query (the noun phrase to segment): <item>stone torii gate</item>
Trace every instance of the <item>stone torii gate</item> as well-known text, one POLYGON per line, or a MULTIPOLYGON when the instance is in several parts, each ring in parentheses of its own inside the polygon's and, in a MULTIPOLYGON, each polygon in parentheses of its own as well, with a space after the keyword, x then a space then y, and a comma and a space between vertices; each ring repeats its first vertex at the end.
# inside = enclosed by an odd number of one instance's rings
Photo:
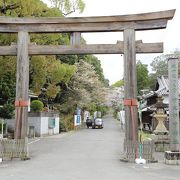
POLYGON ((135 41, 135 31, 153 30, 166 28, 168 20, 170 20, 174 17, 175 10, 168 10, 166 11, 138 14, 115 16, 86 17, 64 18, 20 18, 0 17, 0 32, 11 33, 18 33, 18 40, 17 45, 5 46, 0 46, 0 55, 13 55, 17 56, 17 66, 16 89, 16 102, 15 100, 16 111, 15 139, 25 138, 27 135, 27 119, 28 112, 27 108, 28 104, 29 76, 29 55, 44 55, 67 54, 124 54, 124 68, 125 90, 125 109, 126 127, 125 140, 132 140, 137 141, 137 109, 135 106, 137 101, 136 66, 136 53, 163 53, 163 43, 142 43, 142 41, 135 41), (98 44, 84 45, 80 44, 81 33, 85 33, 88 32, 123 32, 124 36, 124 42, 119 42, 116 44, 98 44), (58 46, 46 45, 34 45, 29 42, 29 33, 71 33, 71 45, 67 46, 62 45, 58 46), (131 108, 135 114, 134 125, 131 121, 131 108))

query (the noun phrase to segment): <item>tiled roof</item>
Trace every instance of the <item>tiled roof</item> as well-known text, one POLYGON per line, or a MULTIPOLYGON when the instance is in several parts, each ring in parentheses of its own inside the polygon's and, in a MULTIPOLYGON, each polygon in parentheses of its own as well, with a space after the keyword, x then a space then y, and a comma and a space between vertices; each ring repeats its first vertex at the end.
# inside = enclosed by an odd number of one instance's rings
MULTIPOLYGON (((146 104, 148 99, 153 97, 156 96, 164 96, 164 97, 169 95, 169 80, 167 76, 160 76, 162 77, 158 77, 157 80, 157 84, 156 88, 157 87, 155 91, 152 91, 142 97, 145 101, 146 99, 146 102, 143 107, 143 110, 146 111, 151 110, 153 111, 155 109, 154 104, 150 105, 148 105, 146 104)), ((178 79, 178 84, 179 96, 180 94, 180 76, 178 79)), ((168 107, 165 107, 165 110, 168 110, 168 107)), ((164 105, 168 106, 167 105, 166 102, 164 105)))
MULTIPOLYGON (((159 97, 160 96, 165 95, 165 96, 169 94, 169 80, 167 76, 162 76, 160 77, 157 78, 158 85, 159 83, 159 88, 155 91, 159 97)), ((180 93, 180 76, 178 79, 178 83, 179 95, 180 93)))
MULTIPOLYGON (((158 86, 157 86, 158 88, 154 90, 156 91, 152 91, 142 97, 144 99, 149 99, 147 98, 151 97, 155 95, 160 96, 168 96, 169 92, 169 81, 167 76, 161 76, 157 78, 157 82, 158 86)), ((179 94, 180 96, 180 78, 179 76, 178 81, 179 94)))

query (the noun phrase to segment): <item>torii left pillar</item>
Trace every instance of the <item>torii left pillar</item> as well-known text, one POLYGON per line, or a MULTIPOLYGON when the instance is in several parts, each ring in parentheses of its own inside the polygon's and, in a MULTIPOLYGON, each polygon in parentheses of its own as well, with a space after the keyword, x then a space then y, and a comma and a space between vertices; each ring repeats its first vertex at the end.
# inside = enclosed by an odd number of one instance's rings
POLYGON ((15 117, 16 121, 15 126, 15 139, 24 139, 27 137, 27 133, 28 113, 28 101, 29 81, 29 62, 28 49, 29 37, 28 32, 23 31, 19 31, 21 32, 18 32, 17 59, 17 65, 16 84, 16 99, 15 103, 16 111, 15 117))

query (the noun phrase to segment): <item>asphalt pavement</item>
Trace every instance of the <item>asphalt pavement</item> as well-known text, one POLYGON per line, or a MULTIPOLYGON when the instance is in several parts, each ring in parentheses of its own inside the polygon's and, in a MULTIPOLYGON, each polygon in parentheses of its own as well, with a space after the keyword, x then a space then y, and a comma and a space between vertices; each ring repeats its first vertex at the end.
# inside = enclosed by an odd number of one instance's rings
POLYGON ((22 161, 18 159, 14 159, 11 161, 5 161, 0 164, 0 180, 125 180, 179 180, 180 176, 180 166, 175 166, 165 165, 163 161, 163 153, 156 153, 155 155, 159 162, 150 164, 140 165, 133 163, 129 163, 121 162, 120 159, 122 156, 123 148, 124 132, 121 128, 119 122, 115 120, 110 116, 106 116, 104 119, 104 129, 87 129, 87 128, 58 135, 45 137, 39 139, 37 138, 30 141, 29 144, 31 159, 26 161, 22 161))

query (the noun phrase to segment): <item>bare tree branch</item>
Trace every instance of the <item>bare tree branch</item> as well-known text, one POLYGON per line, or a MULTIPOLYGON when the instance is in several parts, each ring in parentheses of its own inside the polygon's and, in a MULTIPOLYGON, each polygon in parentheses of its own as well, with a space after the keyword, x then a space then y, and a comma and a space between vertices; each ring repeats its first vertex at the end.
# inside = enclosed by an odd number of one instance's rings
POLYGON ((63 15, 66 16, 75 12, 76 10, 76 6, 74 4, 71 11, 66 13, 62 12, 63 15))

